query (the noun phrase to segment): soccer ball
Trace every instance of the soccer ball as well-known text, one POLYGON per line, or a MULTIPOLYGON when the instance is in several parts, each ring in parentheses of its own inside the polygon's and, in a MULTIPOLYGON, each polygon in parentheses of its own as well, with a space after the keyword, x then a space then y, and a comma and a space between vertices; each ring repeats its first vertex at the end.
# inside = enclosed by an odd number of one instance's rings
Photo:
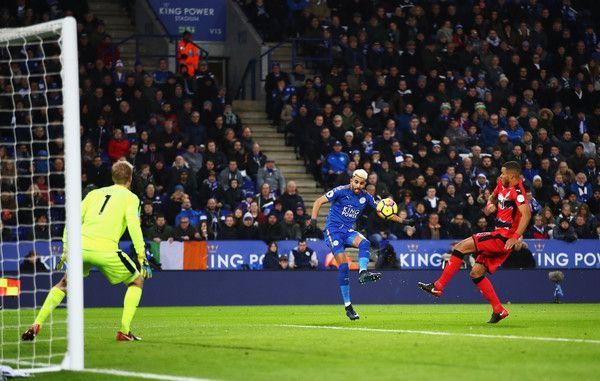
POLYGON ((378 216, 384 219, 389 219, 393 215, 398 214, 398 207, 396 203, 390 198, 386 198, 378 202, 376 206, 376 211, 378 216))

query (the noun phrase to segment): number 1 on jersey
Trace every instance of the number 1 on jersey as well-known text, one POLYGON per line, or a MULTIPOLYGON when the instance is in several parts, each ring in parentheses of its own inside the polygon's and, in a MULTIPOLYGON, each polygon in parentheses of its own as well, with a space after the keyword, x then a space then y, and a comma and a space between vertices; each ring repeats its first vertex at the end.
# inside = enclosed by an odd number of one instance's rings
POLYGON ((111 197, 111 195, 105 195, 105 200, 99 212, 99 214, 100 216, 103 212, 108 202, 111 197))

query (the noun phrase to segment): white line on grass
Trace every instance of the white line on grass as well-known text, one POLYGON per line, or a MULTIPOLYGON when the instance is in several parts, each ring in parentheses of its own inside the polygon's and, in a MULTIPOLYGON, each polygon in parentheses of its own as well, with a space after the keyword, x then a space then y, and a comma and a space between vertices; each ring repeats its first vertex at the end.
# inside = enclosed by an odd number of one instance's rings
MULTIPOLYGON (((147 379, 158 380, 181 381, 214 381, 209 379, 180 376, 158 374, 119 370, 115 369, 108 369, 86 368, 78 372, 82 372, 113 375, 117 376, 132 377, 147 379)), ((28 361, 8 359, 3 359, 2 363, 11 363, 17 365, 23 365, 38 366, 41 368, 19 368, 18 370, 33 374, 34 373, 38 373, 59 372, 68 369, 65 369, 58 365, 49 365, 42 363, 36 363, 28 361)))
POLYGON ((81 371, 82 372, 92 373, 128 377, 133 377, 143 379, 159 380, 178 381, 212 381, 208 379, 189 377, 148 373, 118 370, 114 369, 101 369, 87 368, 81 371))
POLYGON ((484 338, 534 341, 555 342, 581 343, 592 344, 600 344, 600 340, 567 338, 528 336, 506 335, 475 334, 473 333, 456 333, 440 331, 426 331, 418 330, 396 329, 363 328, 359 327, 320 326, 302 325, 277 324, 273 326, 291 328, 314 329, 336 330, 349 331, 377 332, 388 333, 400 333, 424 335, 437 336, 452 336, 465 337, 484 338))

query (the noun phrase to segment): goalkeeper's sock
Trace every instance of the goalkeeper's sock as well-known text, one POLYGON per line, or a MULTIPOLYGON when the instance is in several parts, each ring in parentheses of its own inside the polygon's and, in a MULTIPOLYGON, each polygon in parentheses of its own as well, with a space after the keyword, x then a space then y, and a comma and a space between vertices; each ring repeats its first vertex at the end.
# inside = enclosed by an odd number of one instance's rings
POLYGON ((370 252, 370 241, 366 239, 361 240, 361 241, 358 246, 359 252, 359 259, 358 257, 359 265, 359 272, 366 270, 369 262, 370 252))
POLYGON ((55 308, 61 303, 67 293, 54 286, 49 292, 35 320, 34 324, 42 325, 55 308))
POLYGON ((127 335, 130 331, 130 326, 135 314, 141 298, 142 293, 142 289, 137 286, 129 286, 125 295, 124 299, 124 303, 121 327, 121 332, 127 335))
POLYGON ((338 272, 338 280, 340 289, 343 299, 345 306, 349 306, 351 304, 350 297, 349 274, 348 276, 349 268, 348 263, 344 263, 339 265, 338 272))
POLYGON ((434 284, 435 288, 440 291, 444 289, 446 285, 452 278, 460 268, 463 262, 464 253, 463 255, 459 250, 454 250, 440 277, 434 284))

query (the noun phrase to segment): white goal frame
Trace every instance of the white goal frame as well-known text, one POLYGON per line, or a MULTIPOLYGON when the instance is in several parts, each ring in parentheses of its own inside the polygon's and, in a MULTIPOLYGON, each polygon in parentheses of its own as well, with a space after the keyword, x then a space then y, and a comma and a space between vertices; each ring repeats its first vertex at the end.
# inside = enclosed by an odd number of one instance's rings
POLYGON ((72 16, 61 19, 26 27, 4 29, 0 30, 0 44, 16 40, 24 40, 49 35, 60 35, 61 47, 61 70, 60 74, 62 82, 64 143, 65 151, 65 202, 68 258, 67 275, 67 351, 60 367, 34 369, 26 371, 45 371, 65 369, 77 371, 84 369, 84 338, 83 315, 83 266, 81 248, 81 213, 80 209, 81 195, 81 157, 80 146, 79 81, 77 27, 76 21, 72 16))

